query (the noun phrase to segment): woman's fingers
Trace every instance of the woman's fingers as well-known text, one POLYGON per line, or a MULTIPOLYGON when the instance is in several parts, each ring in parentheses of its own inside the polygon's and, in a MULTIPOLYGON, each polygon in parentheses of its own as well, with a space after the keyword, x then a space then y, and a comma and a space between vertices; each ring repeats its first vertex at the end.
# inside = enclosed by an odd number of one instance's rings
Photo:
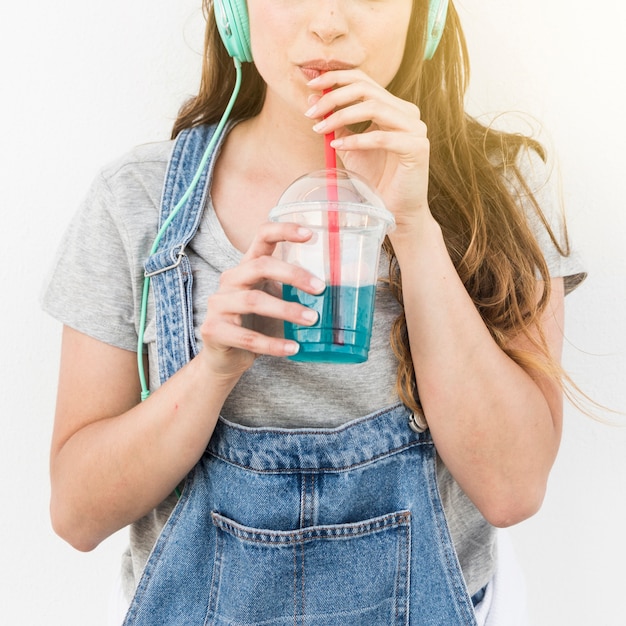
POLYGON ((309 82, 308 86, 314 91, 309 99, 310 109, 304 114, 316 122, 312 129, 319 134, 336 133, 332 146, 337 150, 345 167, 360 174, 377 189, 389 210, 394 213, 399 233, 403 225, 409 225, 420 212, 428 209, 428 182, 430 147, 426 127, 418 107, 395 96, 358 69, 328 71, 309 82), (361 124, 368 125, 363 132, 352 133, 349 128, 361 124))
POLYGON ((296 342, 267 335, 224 320, 216 324, 212 324, 207 320, 203 325, 202 332, 204 340, 207 345, 220 346, 227 352, 233 349, 240 350, 257 355, 267 355, 280 357, 292 355, 298 352, 299 346, 296 342))
POLYGON ((325 94, 317 100, 311 99, 314 103, 305 114, 312 119, 320 119, 314 128, 318 132, 335 130, 343 126, 370 120, 380 127, 390 130, 401 130, 410 131, 415 129, 416 124, 421 121, 419 108, 415 105, 397 98, 378 85, 367 80, 360 80, 354 83, 338 88, 325 94))
MULTIPOLYGON (((266 354, 276 356, 287 356, 297 353, 298 344, 278 336, 261 332, 243 324, 246 317, 251 315, 279 320, 286 320, 296 324, 307 326, 316 322, 318 317, 316 312, 297 303, 284 301, 260 289, 245 289, 241 290, 219 291, 209 298, 206 318, 201 330, 205 346, 210 346, 226 349, 234 348, 258 354, 266 354)), ((266 324, 262 326, 267 330, 270 326, 266 324)))
POLYGON ((225 271, 220 278, 220 290, 227 291, 252 289, 260 284, 269 281, 289 284, 308 293, 320 293, 325 287, 326 283, 303 268, 290 264, 272 256, 261 256, 253 257, 234 268, 225 271))
POLYGON ((314 324, 318 317, 316 312, 296 302, 284 301, 277 286, 283 282, 311 294, 322 293, 326 283, 303 268, 287 263, 272 255, 280 242, 304 243, 311 238, 312 232, 293 223, 276 223, 268 222, 261 226, 253 242, 240 263, 222 274, 219 289, 208 298, 206 317, 201 329, 204 346, 220 356, 220 360, 236 361, 243 354, 264 354, 276 356, 288 356, 296 353, 299 347, 296 342, 286 340, 275 331, 276 321, 286 321, 305 326, 314 324), (249 320, 265 320, 265 323, 249 323, 249 320))
POLYGON ((303 325, 310 325, 317 321, 317 313, 311 309, 297 303, 285 301, 259 289, 225 292, 217 292, 211 299, 211 307, 213 314, 233 318, 239 325, 243 316, 253 314, 270 318, 284 320, 303 325))
POLYGON ((288 241, 296 243, 301 243, 310 239, 312 235, 312 231, 297 224, 285 222, 265 222, 260 227, 252 243, 242 259, 242 263, 248 260, 259 257, 272 255, 278 243, 288 241))

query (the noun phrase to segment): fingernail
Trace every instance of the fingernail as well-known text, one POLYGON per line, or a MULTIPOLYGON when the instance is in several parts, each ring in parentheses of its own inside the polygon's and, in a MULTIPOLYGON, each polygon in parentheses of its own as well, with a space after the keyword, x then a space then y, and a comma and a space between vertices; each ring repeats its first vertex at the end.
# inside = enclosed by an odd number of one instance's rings
POLYGON ((313 118, 317 117, 316 112, 317 114, 318 109, 317 105, 313 105, 305 112, 305 116, 310 117, 308 118, 313 118))
POLYGON ((326 287, 326 283, 320 279, 316 277, 312 277, 310 281, 310 284, 313 289, 317 292, 319 292, 323 291, 326 287))
POLYGON ((284 350, 286 354, 288 354, 292 355, 297 353, 298 352, 300 347, 300 345, 294 342, 290 342, 285 344, 284 350))
POLYGON ((342 139, 335 139, 330 142, 330 146, 336 149, 340 148, 342 147, 344 142, 343 141, 342 139))
POLYGON ((303 237, 311 236, 312 232, 310 229, 304 227, 299 227, 297 231, 298 236, 303 237))
POLYGON ((327 123, 323 120, 313 126, 313 130, 316 132, 323 132, 327 126, 327 123))
POLYGON ((308 322, 316 322, 318 318, 318 313, 312 309, 308 309, 302 313, 302 319, 308 322))

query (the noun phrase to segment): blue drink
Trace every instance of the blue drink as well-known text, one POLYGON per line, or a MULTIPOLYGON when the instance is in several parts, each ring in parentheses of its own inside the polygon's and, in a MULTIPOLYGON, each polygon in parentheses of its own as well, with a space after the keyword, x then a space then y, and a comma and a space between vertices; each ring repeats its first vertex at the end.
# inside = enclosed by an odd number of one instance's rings
POLYGON ((300 351, 289 359, 296 361, 340 363, 358 363, 368 360, 381 246, 387 233, 395 227, 394 215, 386 209, 382 200, 361 176, 346 170, 330 168, 311 173, 296 180, 286 189, 269 215, 270 221, 298 224, 309 229, 313 235, 305 242, 280 241, 278 250, 283 261, 306 270, 326 283, 326 290, 322 294, 314 296, 300 291, 289 285, 283 285, 283 300, 297 302, 318 312, 318 321, 310 327, 284 322, 284 337, 299 343, 300 351))
POLYGON ((349 363, 359 363, 367 360, 370 343, 375 297, 375 285, 369 285, 357 287, 328 285, 325 291, 319 295, 311 295, 297 289, 290 285, 283 285, 283 300, 297 302, 318 312, 318 321, 312 326, 303 326, 287 322, 284 325, 285 338, 296 341, 301 345, 298 353, 288 358, 295 361, 349 363))

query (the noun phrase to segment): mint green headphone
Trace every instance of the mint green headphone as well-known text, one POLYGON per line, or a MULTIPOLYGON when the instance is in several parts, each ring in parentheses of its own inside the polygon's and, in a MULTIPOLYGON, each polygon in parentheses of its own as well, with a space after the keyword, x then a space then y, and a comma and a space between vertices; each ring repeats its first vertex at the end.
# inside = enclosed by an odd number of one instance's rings
MULTIPOLYGON (((246 0, 214 0, 214 10, 217 26, 223 42, 230 56, 242 62, 252 62, 252 55, 250 43, 249 21, 246 0)), ((437 48, 442 36, 447 14, 448 0, 430 0, 429 7, 427 30, 427 39, 425 49, 425 59, 428 60, 432 58, 437 48)))

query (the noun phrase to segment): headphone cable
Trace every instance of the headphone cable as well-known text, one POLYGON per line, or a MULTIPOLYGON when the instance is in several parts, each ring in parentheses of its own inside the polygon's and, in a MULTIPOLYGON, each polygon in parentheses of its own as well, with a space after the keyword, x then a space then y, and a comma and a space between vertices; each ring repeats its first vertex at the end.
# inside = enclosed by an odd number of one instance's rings
MULTIPOLYGON (((186 203, 194 190, 209 159, 229 117, 240 90, 242 78, 241 63, 238 59, 233 59, 236 71, 236 79, 234 88, 227 106, 205 151, 199 165, 189 186, 159 230, 150 250, 149 256, 155 254, 165 232, 176 216, 186 203)), ((137 346, 137 361, 139 377, 141 388, 141 400, 143 401, 149 397, 150 393, 148 386, 143 357, 144 338, 146 323, 150 282, 150 276, 146 270, 144 276, 137 346)))

